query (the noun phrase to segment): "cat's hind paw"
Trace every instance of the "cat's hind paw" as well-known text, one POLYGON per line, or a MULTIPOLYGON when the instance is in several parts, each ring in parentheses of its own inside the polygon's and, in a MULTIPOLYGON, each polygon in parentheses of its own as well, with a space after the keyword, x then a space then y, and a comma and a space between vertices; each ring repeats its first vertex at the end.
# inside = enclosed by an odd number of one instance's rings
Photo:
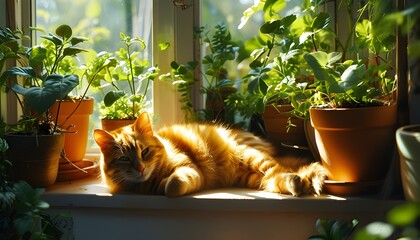
POLYGON ((310 181, 309 181, 306 179, 302 178, 298 175, 294 174, 291 174, 286 176, 286 186, 288 190, 292 195, 297 197, 300 196, 305 195, 309 192, 312 187, 310 181))

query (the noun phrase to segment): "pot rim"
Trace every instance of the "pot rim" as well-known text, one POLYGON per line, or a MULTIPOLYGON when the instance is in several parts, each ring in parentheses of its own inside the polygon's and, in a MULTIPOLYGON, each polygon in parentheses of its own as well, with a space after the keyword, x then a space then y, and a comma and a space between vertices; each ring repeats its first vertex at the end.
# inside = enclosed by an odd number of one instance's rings
POLYGON ((410 125, 405 125, 398 128, 397 130, 397 134, 406 135, 420 135, 420 128, 420 124, 408 124, 410 125), (413 128, 418 128, 419 130, 417 131, 411 131, 408 129, 415 129, 413 128))
POLYGON ((391 103, 387 105, 376 106, 360 107, 335 107, 337 108, 326 106, 327 105, 322 105, 310 106, 309 110, 324 111, 362 111, 368 109, 375 109, 387 107, 395 107, 398 105, 395 103, 391 103))

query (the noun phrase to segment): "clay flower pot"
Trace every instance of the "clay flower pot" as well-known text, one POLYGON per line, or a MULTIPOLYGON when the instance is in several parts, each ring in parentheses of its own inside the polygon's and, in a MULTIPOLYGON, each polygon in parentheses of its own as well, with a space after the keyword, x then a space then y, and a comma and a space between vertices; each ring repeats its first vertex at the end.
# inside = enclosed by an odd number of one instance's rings
POLYGON ((339 108, 335 109, 327 108, 311 108, 310 113, 311 123, 315 130, 315 140, 323 165, 330 171, 330 175, 325 187, 328 193, 343 195, 355 195, 373 192, 380 189, 389 169, 394 154, 395 138, 395 128, 397 121, 397 108, 396 103, 388 106, 383 106, 359 108, 339 108))
POLYGON ((9 146, 7 153, 8 154, 8 158, 12 164, 12 177, 16 180, 23 180, 29 183, 33 187, 46 187, 55 183, 57 177, 60 155, 64 145, 65 136, 63 134, 43 135, 30 135, 6 134, 5 138, 9 146))
MULTIPOLYGON (((77 108, 78 101, 62 101, 60 107, 58 119, 58 124, 64 128, 66 128, 71 125, 74 125, 69 129, 70 133, 65 134, 65 144, 64 148, 67 157, 70 161, 75 162, 83 160, 85 156, 87 146, 90 115, 93 113, 94 102, 93 98, 83 100, 75 112, 73 111, 77 108)), ((55 120, 57 112, 58 106, 58 101, 51 108, 51 115, 55 120)), ((62 159, 59 161, 62 163, 66 163, 69 161, 62 159)))
POLYGON ((108 131, 108 132, 131 124, 135 122, 135 120, 129 119, 101 119, 102 129, 108 131))
POLYGON ((268 137, 269 141, 273 143, 279 151, 279 155, 286 152, 298 153, 300 151, 297 149, 307 149, 308 145, 305 133, 304 126, 304 120, 293 116, 290 112, 294 108, 290 105, 278 105, 275 107, 272 105, 267 105, 264 112, 263 117, 265 127, 268 137), (292 124, 297 125, 288 129, 290 130, 286 129, 289 124, 289 120, 291 120, 292 124))

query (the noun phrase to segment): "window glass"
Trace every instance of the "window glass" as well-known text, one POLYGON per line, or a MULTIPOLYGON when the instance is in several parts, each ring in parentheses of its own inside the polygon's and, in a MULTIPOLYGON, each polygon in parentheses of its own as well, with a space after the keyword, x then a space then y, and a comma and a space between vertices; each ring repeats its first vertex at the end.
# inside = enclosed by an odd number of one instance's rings
MULTIPOLYGON (((225 25, 231 36, 231 40, 239 47, 239 51, 237 52, 235 61, 227 61, 224 66, 226 68, 229 80, 234 81, 238 91, 243 93, 242 96, 247 96, 247 82, 242 78, 247 75, 250 70, 249 65, 252 61, 249 57, 253 51, 261 47, 258 37, 260 33, 259 28, 264 22, 264 15, 263 11, 258 11, 243 24, 242 19, 244 12, 260 2, 259 1, 249 0, 232 0, 228 1, 210 0, 203 0, 201 3, 201 14, 200 25, 210 37, 215 33, 217 24, 221 24, 225 25)), ((279 15, 284 16, 291 14, 298 14, 302 12, 301 7, 303 0, 284 0, 285 6, 281 11, 279 15)), ((244 111, 238 110, 242 113, 235 112, 235 117, 234 124, 246 128, 250 117, 249 111, 245 110, 244 111)), ((203 44, 201 54, 204 58, 209 52, 209 44, 204 41, 199 41, 203 44)), ((209 76, 203 75, 203 85, 206 86, 209 76)), ((207 73, 206 64, 202 61, 202 72, 207 73)), ((239 109, 241 106, 235 106, 239 109)))
MULTIPOLYGON (((83 48, 95 50, 91 52, 80 56, 77 60, 81 66, 89 63, 96 54, 102 51, 106 51, 114 54, 121 48, 125 47, 120 36, 121 32, 131 37, 138 37, 144 40, 146 45, 145 50, 140 50, 140 44, 133 44, 132 49, 141 52, 137 58, 147 60, 151 65, 152 61, 152 47, 151 43, 152 33, 152 1, 148 0, 78 0, 70 2, 65 0, 38 0, 35 5, 36 11, 35 17, 36 27, 43 29, 48 32, 53 32, 59 25, 64 24, 70 25, 73 30, 73 35, 86 37, 90 40, 86 43, 83 43, 83 48)), ((105 93, 112 89, 110 86, 100 91, 90 89, 88 95, 95 98, 95 109, 90 122, 90 132, 95 128, 100 128, 100 120, 99 105, 103 98, 105 93)), ((152 84, 149 84, 147 100, 147 111, 152 111, 152 84)), ((37 32, 37 45, 43 39, 38 37, 45 33, 37 32)), ((95 147, 93 139, 90 139, 88 148, 95 147)), ((83 89, 79 89, 74 93, 79 95, 83 93, 83 89)), ((129 91, 128 83, 123 90, 129 91)), ((145 88, 146 84, 141 87, 145 88)))

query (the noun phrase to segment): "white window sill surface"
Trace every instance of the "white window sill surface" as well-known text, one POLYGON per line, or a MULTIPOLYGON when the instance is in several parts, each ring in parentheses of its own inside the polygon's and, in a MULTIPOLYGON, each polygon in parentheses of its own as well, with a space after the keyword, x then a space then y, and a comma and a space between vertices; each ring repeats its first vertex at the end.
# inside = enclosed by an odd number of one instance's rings
POLYGON ((381 212, 390 207, 401 202, 400 200, 387 200, 379 199, 374 196, 350 197, 342 197, 329 195, 297 197, 287 195, 271 193, 249 189, 232 188, 211 190, 176 198, 168 198, 164 196, 160 196, 133 194, 111 194, 105 185, 101 184, 100 178, 91 176, 87 178, 71 181, 63 182, 59 182, 48 188, 43 198, 53 207, 85 207, 108 208, 147 209, 176 209, 209 210, 261 211, 302 212, 339 212, 343 213, 348 212, 381 212))
POLYGON ((158 196, 134 194, 110 194, 106 186, 102 185, 98 177, 90 177, 84 179, 57 183, 47 189, 42 198, 50 204, 50 213, 59 214, 65 213, 71 217, 70 222, 64 222, 66 239, 166 239, 177 239, 224 240, 239 239, 244 240, 265 239, 306 239, 312 235, 317 234, 315 225, 317 218, 332 219, 359 219, 359 226, 363 226, 372 221, 384 220, 388 210, 402 202, 398 200, 383 200, 369 196, 348 198, 325 195, 317 197, 295 197, 247 189, 218 189, 194 194, 177 198, 168 198, 164 196, 158 196))
MULTIPOLYGON (((358 219, 360 227, 372 221, 384 220, 388 210, 404 201, 398 200, 391 200, 381 199, 377 196, 345 197, 326 195, 315 197, 295 197, 248 189, 240 189, 234 188, 205 191, 177 198, 168 198, 163 196, 132 194, 111 194, 106 186, 101 183, 100 177, 96 175, 77 180, 58 182, 46 189, 43 199, 49 203, 50 207, 49 211, 54 214, 60 214, 64 213, 71 216, 70 220, 64 222, 66 239, 75 239, 79 240, 88 239, 175 239, 226 240, 236 239, 247 240, 262 239, 266 240, 275 239, 306 239, 310 236, 316 234, 315 222, 318 218, 331 219, 358 219), (94 226, 96 230, 91 231, 94 226)), ((89 156, 90 160, 98 161, 100 157, 96 154, 89 156)))

